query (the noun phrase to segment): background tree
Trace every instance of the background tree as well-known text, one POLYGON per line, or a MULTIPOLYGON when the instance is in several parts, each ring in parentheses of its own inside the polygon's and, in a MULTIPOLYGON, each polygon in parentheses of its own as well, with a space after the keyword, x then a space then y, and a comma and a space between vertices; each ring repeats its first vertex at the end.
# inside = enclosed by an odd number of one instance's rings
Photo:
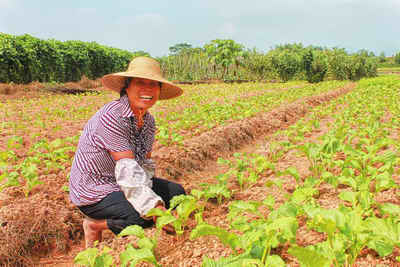
POLYGON ((229 67, 233 64, 237 67, 241 64, 241 61, 245 58, 247 54, 245 50, 243 45, 237 43, 230 39, 217 39, 212 41, 204 46, 205 51, 211 62, 217 66, 222 66, 223 70, 223 73, 221 78, 225 79, 229 71, 229 67))
POLYGON ((378 59, 380 63, 382 63, 386 62, 386 57, 384 52, 381 52, 378 59))
POLYGON ((190 50, 192 47, 192 45, 187 43, 179 43, 172 46, 170 46, 169 49, 170 54, 178 54, 185 51, 190 50))
POLYGON ((394 60, 396 64, 400 64, 400 52, 399 52, 394 56, 394 60))

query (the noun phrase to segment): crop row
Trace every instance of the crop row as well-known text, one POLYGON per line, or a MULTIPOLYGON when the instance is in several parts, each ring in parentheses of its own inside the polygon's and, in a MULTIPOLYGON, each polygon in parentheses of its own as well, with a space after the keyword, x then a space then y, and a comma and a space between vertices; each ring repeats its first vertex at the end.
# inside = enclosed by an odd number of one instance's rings
MULTIPOLYGON (((234 252, 232 256, 215 261, 206 257, 203 262, 204 266, 247 264, 258 266, 286 266, 278 254, 271 254, 271 249, 290 243, 288 252, 305 266, 353 266, 362 250, 367 248, 375 250, 381 258, 391 254, 395 246, 400 247, 399 223, 400 205, 389 202, 383 203, 377 202, 376 197, 379 193, 393 190, 399 194, 399 185, 394 178, 399 175, 399 141, 400 111, 398 104, 400 80, 392 77, 379 79, 363 80, 355 91, 333 102, 328 106, 315 109, 311 120, 307 122, 301 121, 279 135, 289 136, 289 140, 270 146, 268 163, 264 163, 260 156, 255 156, 252 162, 262 162, 258 165, 274 170, 274 164, 290 150, 306 157, 310 166, 310 174, 305 177, 300 175, 298 170, 292 166, 268 178, 266 185, 281 190, 283 182, 280 176, 291 176, 295 181, 295 189, 278 208, 274 207, 275 199, 269 196, 262 201, 234 201, 230 204, 227 218, 230 222, 229 231, 212 225, 200 224, 192 231, 191 238, 206 235, 216 235, 224 244, 231 247, 234 252), (324 241, 304 247, 296 245, 296 237, 300 217, 305 217, 308 229, 323 233, 327 237, 324 241), (337 208, 325 208, 318 202, 319 188, 321 184, 328 184, 342 202, 337 208), (334 120, 329 131, 320 137, 320 142, 305 141, 305 135, 319 128, 320 117, 330 115, 334 120), (268 216, 259 212, 262 206, 270 210, 268 216), (335 114, 339 105, 345 106, 344 110, 335 114), (242 234, 235 234, 232 230, 237 230, 242 234), (243 253, 237 253, 238 248, 243 253)), ((236 160, 229 162, 222 160, 231 166, 231 178, 236 179, 238 184, 254 185, 257 181, 251 162, 242 155, 237 155, 236 160)), ((220 196, 230 196, 226 193, 220 196)))
POLYGON ((228 171, 215 177, 217 183, 204 183, 197 189, 193 189, 190 195, 179 197, 173 200, 171 209, 164 211, 153 209, 150 214, 158 217, 157 224, 158 234, 148 238, 139 226, 129 226, 120 235, 133 235, 137 237, 136 245, 129 245, 119 255, 118 259, 112 258, 114 254, 106 246, 101 252, 96 248, 91 248, 78 254, 74 262, 87 266, 94 266, 101 261, 104 266, 112 266, 119 262, 121 266, 132 266, 143 261, 159 265, 154 253, 162 226, 169 224, 174 226, 178 235, 183 233, 192 213, 197 224, 190 234, 192 240, 205 236, 215 236, 226 246, 231 248, 232 255, 215 260, 204 256, 203 266, 287 266, 278 248, 283 248, 303 266, 353 266, 364 249, 374 250, 381 258, 391 255, 396 247, 400 247, 400 207, 398 203, 377 201, 377 196, 385 192, 396 192, 399 196, 399 185, 395 178, 400 174, 399 145, 400 109, 398 105, 400 80, 394 77, 384 77, 374 79, 362 80, 354 91, 332 102, 327 106, 315 108, 308 121, 302 120, 276 136, 288 136, 288 140, 271 142, 265 155, 236 153, 232 160, 218 159, 219 163, 228 166, 228 171), (266 186, 282 192, 286 199, 281 204, 273 195, 259 196, 260 200, 233 200, 232 182, 238 185, 241 191, 259 186, 261 179, 266 186), (226 215, 227 227, 209 225, 203 215, 209 199, 216 199, 218 203, 229 202, 229 211, 226 215), (281 170, 276 165, 289 152, 305 158, 309 167, 308 175, 302 175, 294 165, 281 170), (326 237, 308 246, 298 246, 296 238, 302 220, 309 230, 321 233, 326 237), (321 185, 329 186, 339 202, 334 208, 325 206, 319 200, 321 185), (319 130, 322 117, 330 117, 333 121, 317 142, 309 140, 305 137, 319 130), (294 191, 288 195, 281 185, 289 176, 295 184, 294 191), (176 217, 171 211, 176 207, 176 217))
MULTIPOLYGON (((4 136, 0 153, 0 190, 11 186, 16 187, 24 186, 26 196, 35 187, 40 185, 39 177, 50 172, 56 172, 63 169, 71 163, 72 156, 76 148, 78 137, 77 132, 87 120, 100 106, 109 101, 115 95, 109 92, 98 94, 57 96, 49 95, 34 99, 24 99, 10 100, 0 105, 0 113, 3 119, 0 123, 0 127, 4 136)), ((290 100, 286 95, 293 90, 298 90, 288 95, 293 95, 304 87, 305 91, 301 94, 296 95, 297 98, 310 93, 316 94, 338 84, 334 82, 328 86, 323 86, 319 89, 308 86, 301 82, 293 82, 285 84, 245 84, 236 86, 232 85, 204 86, 199 88, 188 86, 185 94, 182 98, 183 114, 188 117, 192 115, 186 111, 192 107, 188 103, 213 109, 207 102, 220 97, 220 102, 213 102, 218 104, 225 105, 229 108, 234 107, 233 103, 240 101, 246 103, 247 99, 253 100, 259 97, 265 101, 264 105, 270 103, 273 107, 286 100, 290 100), (279 95, 283 95, 277 103, 272 104, 279 95), (269 102, 265 100, 272 98, 269 102), (199 90, 202 94, 198 94, 199 90)), ((160 115, 159 109, 174 110, 178 104, 174 101, 159 102, 154 112, 157 119, 160 115)), ((197 115, 210 121, 213 112, 197 115)), ((162 125, 157 137, 162 143, 162 125)), ((245 104, 238 104, 238 108, 243 108, 245 104)), ((198 123, 199 128, 201 122, 197 120, 192 123, 198 123)), ((232 117, 229 119, 239 119, 242 117, 232 117)), ((177 126, 170 125, 170 130, 177 126)), ((167 113, 177 114, 171 111, 167 113)))
MULTIPOLYGON (((21 136, 29 136, 32 143, 38 140, 45 135, 51 139, 51 135, 63 138, 75 134, 73 131, 81 127, 102 105, 118 97, 113 93, 106 91, 98 94, 90 93, 83 95, 44 95, 41 97, 33 99, 25 99, 9 100, 0 104, 0 128, 1 132, 4 137, 21 136)), ((218 99, 220 104, 226 104, 231 105, 240 98, 242 101, 248 98, 267 93, 272 94, 278 94, 288 89, 295 87, 301 88, 306 84, 303 82, 290 82, 284 84, 278 83, 262 84, 258 83, 254 83, 235 85, 229 85, 221 84, 215 85, 183 86, 185 91, 184 95, 176 99, 158 102, 156 106, 149 111, 156 117, 156 121, 161 129, 165 129, 166 119, 174 116, 182 110, 187 113, 192 106, 207 106, 213 108, 209 104, 218 99)), ((5 139, 2 143, 6 143, 5 139)))
MULTIPOLYGON (((208 98, 206 101, 202 101, 200 96, 196 100, 193 105, 182 110, 169 110, 154 113, 158 124, 158 131, 157 140, 164 145, 168 145, 176 143, 181 144, 186 136, 194 136, 206 131, 216 126, 251 117, 260 112, 266 112, 285 103, 290 103, 298 99, 312 95, 316 95, 345 86, 349 82, 343 81, 328 81, 317 84, 309 84, 305 86, 295 87, 290 87, 285 90, 280 90, 268 91, 261 87, 259 88, 260 94, 255 95, 242 98, 225 97, 221 100, 208 98), (196 101, 201 101, 204 103, 196 106, 196 101)), ((247 85, 242 85, 246 90, 247 85)))

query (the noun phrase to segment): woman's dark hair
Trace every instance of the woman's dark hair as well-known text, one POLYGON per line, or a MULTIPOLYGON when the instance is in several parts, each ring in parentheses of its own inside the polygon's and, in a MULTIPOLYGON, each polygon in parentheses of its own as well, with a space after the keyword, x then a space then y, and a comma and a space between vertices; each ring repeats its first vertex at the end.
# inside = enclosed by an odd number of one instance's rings
POLYGON ((127 94, 126 90, 129 86, 130 82, 131 84, 132 78, 133 77, 127 77, 125 80, 125 84, 123 88, 121 89, 120 93, 120 97, 121 97, 127 94))
MULTIPOLYGON (((121 89, 120 93, 120 97, 121 97, 127 94, 126 90, 129 86, 133 78, 131 77, 127 77, 125 80, 125 84, 123 88, 121 89)), ((159 83, 160 91, 162 87, 162 83, 160 81, 159 83)))

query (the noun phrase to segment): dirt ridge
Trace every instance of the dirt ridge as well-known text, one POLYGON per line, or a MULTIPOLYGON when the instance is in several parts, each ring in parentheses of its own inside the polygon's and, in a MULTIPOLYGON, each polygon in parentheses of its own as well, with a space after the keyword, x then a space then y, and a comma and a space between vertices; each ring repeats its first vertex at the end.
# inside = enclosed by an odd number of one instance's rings
POLYGON ((308 97, 297 100, 295 102, 285 105, 266 113, 260 113, 253 117, 235 122, 228 125, 218 126, 212 130, 185 141, 183 147, 176 146, 170 147, 165 147, 153 152, 153 157, 156 161, 162 176, 168 178, 178 178, 191 171, 202 171, 207 165, 207 161, 215 160, 222 154, 230 152, 238 149, 247 143, 252 141, 263 135, 269 134, 280 129, 285 128, 305 115, 309 109, 322 104, 349 92, 355 87, 356 83, 352 83, 347 86, 334 91, 315 96, 308 97))

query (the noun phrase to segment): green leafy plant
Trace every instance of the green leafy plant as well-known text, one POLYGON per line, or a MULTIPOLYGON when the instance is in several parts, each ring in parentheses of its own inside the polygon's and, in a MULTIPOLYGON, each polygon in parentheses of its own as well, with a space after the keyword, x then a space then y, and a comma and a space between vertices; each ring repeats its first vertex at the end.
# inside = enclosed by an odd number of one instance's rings
POLYGON ((137 244, 138 248, 134 248, 130 243, 126 248, 125 251, 121 252, 120 255, 121 266, 125 267, 126 266, 134 266, 141 262, 147 262, 155 265, 156 266, 161 266, 157 262, 157 260, 154 254, 154 250, 157 244, 156 239, 146 237, 143 228, 137 225, 131 225, 124 229, 118 236, 125 236, 132 235, 138 238, 137 244))
POLYGON ((111 255, 108 253, 112 250, 110 248, 105 246, 101 252, 98 248, 88 248, 78 253, 76 257, 74 259, 74 263, 77 264, 84 266, 91 267, 108 267, 113 266, 113 259, 111 255))
POLYGON ((169 224, 173 226, 177 234, 181 235, 184 231, 184 228, 187 222, 190 215, 195 211, 202 212, 203 208, 202 206, 198 204, 196 198, 190 195, 180 195, 172 198, 169 209, 165 210, 165 211, 158 208, 153 208, 148 212, 147 216, 157 216, 156 225, 157 229, 161 230, 165 226, 169 224), (176 209, 176 215, 172 214, 176 209))

